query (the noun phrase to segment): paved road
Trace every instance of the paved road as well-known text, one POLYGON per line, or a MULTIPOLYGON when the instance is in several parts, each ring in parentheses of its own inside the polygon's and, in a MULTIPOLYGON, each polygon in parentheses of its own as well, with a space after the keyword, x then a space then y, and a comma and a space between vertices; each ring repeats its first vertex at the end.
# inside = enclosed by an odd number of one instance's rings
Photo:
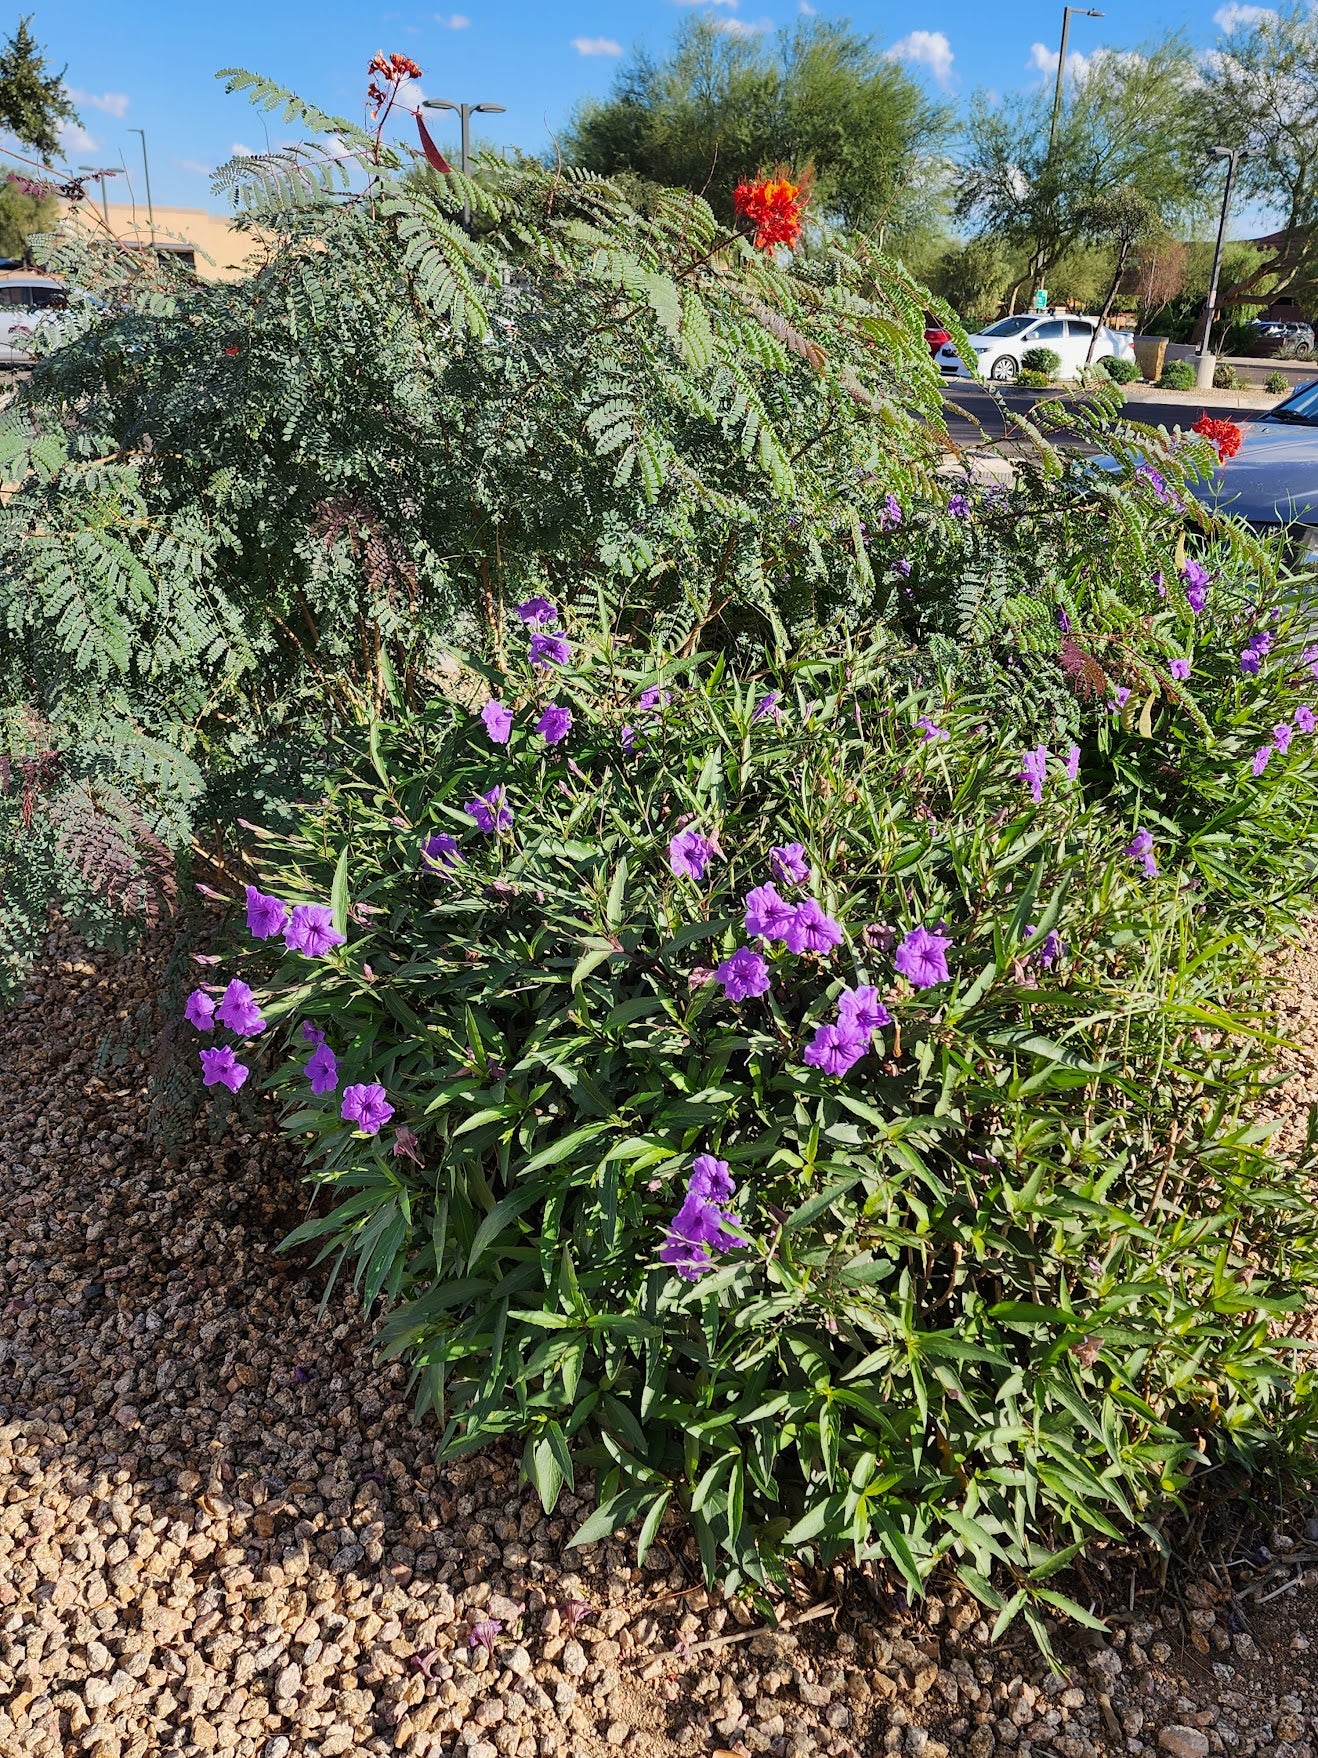
MULTIPOLYGON (((947 384, 944 388, 944 404, 949 433, 959 445, 967 446, 1006 438, 1010 444, 1013 434, 990 394, 975 385, 947 384)), ((1189 427, 1202 411, 1243 424, 1266 411, 1261 408, 1257 411, 1216 403, 1210 398, 1192 406, 1141 396, 1137 390, 1125 403, 1124 414, 1129 420, 1154 425, 1189 427)), ((1025 413, 1050 393, 1008 387, 999 393, 1010 410, 1025 413)), ((1096 448, 1082 445, 1081 449, 1093 453, 1096 448)))

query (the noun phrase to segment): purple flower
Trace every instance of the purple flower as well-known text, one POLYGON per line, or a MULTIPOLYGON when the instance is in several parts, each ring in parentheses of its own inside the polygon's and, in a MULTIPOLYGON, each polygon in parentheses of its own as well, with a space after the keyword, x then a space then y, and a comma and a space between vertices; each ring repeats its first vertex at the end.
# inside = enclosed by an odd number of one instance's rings
POLYGON ((839 924, 825 913, 815 899, 807 898, 798 905, 784 931, 783 938, 789 950, 798 955, 808 953, 825 954, 841 943, 843 934, 839 924))
POLYGON ((236 1093, 246 1080, 250 1071, 246 1066, 237 1061, 232 1047, 225 1046, 220 1048, 204 1049, 199 1053, 202 1066, 203 1085, 210 1086, 219 1084, 236 1093))
POLYGON ((635 728, 626 724, 621 730, 620 741, 622 748, 626 753, 631 754, 635 749, 638 742, 638 736, 635 728))
POLYGON ((749 937, 761 937, 774 941, 783 940, 795 914, 795 907, 781 898, 772 883, 767 883, 748 892, 745 903, 745 931, 749 937))
POLYGON ((419 1165, 425 1164, 419 1152, 419 1138, 408 1126, 402 1125, 396 1129, 392 1153, 394 1157, 408 1157, 419 1165))
POLYGON ((923 742, 950 741, 949 733, 928 716, 920 716, 916 722, 916 726, 922 730, 923 742))
POLYGON ((688 1193, 704 1201, 717 1203, 728 1202, 734 1193, 734 1185, 729 1173, 729 1164, 710 1155, 697 1155, 692 1161, 692 1172, 688 1185, 688 1193))
POLYGON ((645 688, 638 700, 638 712, 649 713, 666 706, 672 701, 671 692, 656 685, 645 688))
POLYGON ((299 905, 294 908, 284 936, 286 947, 312 958, 324 956, 335 946, 344 944, 345 936, 333 928, 331 909, 322 905, 299 905))
POLYGON ((743 946, 714 969, 714 978, 724 986, 727 999, 736 1002, 766 993, 770 985, 768 969, 763 957, 743 946))
POLYGON ((500 745, 508 745, 514 720, 512 711, 495 698, 486 702, 481 712, 481 717, 491 741, 500 745))
POLYGON ((1169 674, 1175 681, 1186 681, 1191 673, 1191 664, 1188 658, 1178 657, 1172 659, 1169 664, 1169 674))
POLYGON ((264 940, 282 932, 290 919, 287 907, 280 899, 262 894, 256 887, 248 885, 246 889, 246 918, 249 931, 255 938, 264 940))
POLYGON ((1295 711, 1295 724, 1300 733, 1309 734, 1313 732, 1316 724, 1314 712, 1307 706, 1302 704, 1295 711))
POLYGON ((877 987, 872 986, 859 986, 855 988, 844 988, 838 998, 838 1028, 852 1030, 868 1038, 871 1033, 891 1023, 891 1015, 879 999, 877 987))
POLYGON ((810 876, 810 870, 803 845, 797 841, 784 845, 774 845, 769 852, 769 863, 774 879, 780 884, 803 884, 810 876))
POLYGON ((338 1083, 337 1061, 334 1054, 328 1045, 322 1042, 313 1052, 305 1065, 304 1070, 314 1094, 321 1095, 334 1091, 338 1083))
MULTIPOLYGON (((1030 954, 1043 968, 1050 968, 1061 954, 1063 946, 1060 936, 1056 930, 1050 930, 1038 947, 1030 954)), ((1024 938, 1030 938, 1036 933, 1035 925, 1028 925, 1024 931, 1024 938)))
POLYGON ((1205 608, 1210 577, 1206 569, 1191 559, 1180 571, 1180 578, 1185 585, 1187 602, 1192 612, 1197 615, 1205 608))
POLYGON ((720 1206, 731 1199, 735 1188, 729 1175, 727 1163, 708 1155, 695 1157, 684 1202, 668 1228, 659 1256, 685 1279, 693 1281, 712 1266, 711 1250, 726 1251, 742 1243, 739 1234, 726 1228, 734 1219, 730 1211, 720 1206))
POLYGON ((1146 829, 1141 828, 1136 831, 1133 839, 1126 852, 1129 857, 1139 860, 1145 875, 1149 877, 1157 877, 1158 870, 1154 853, 1154 838, 1146 829))
POLYGON ((505 787, 499 785, 468 801, 462 809, 473 818, 479 830, 485 835, 494 835, 510 829, 513 823, 513 813, 505 803, 505 787))
POLYGON ((1273 632, 1266 630, 1261 630, 1254 633, 1250 638, 1247 644, 1248 649, 1265 658, 1270 651, 1274 640, 1273 632))
POLYGON ((818 1026, 811 1041, 804 1050, 803 1059, 807 1065, 819 1068, 823 1073, 839 1077, 844 1076, 866 1054, 869 1047, 869 1035, 841 1021, 835 1024, 823 1024, 818 1026))
POLYGON ((1130 697, 1131 692, 1129 687, 1119 686, 1115 690, 1115 705, 1117 710, 1123 709, 1130 697))
POLYGON ((1248 648, 1240 654, 1239 667, 1242 674, 1247 675, 1256 675, 1260 672, 1261 655, 1252 648, 1248 648))
POLYGON ((549 704, 542 712, 535 725, 534 731, 541 735, 550 746, 555 745, 563 740, 571 730, 573 717, 570 709, 558 704, 549 704))
POLYGON ((924 989, 948 980, 949 973, 945 954, 952 941, 948 938, 919 926, 907 932, 894 955, 894 968, 907 978, 915 988, 924 989))
POLYGON ((453 836, 447 833, 437 833, 430 836, 422 846, 421 852, 424 861, 439 872, 449 873, 455 865, 464 861, 458 842, 453 836))
POLYGON ((963 519, 969 516, 971 511, 970 502, 966 496, 956 492, 949 498, 946 509, 949 516, 959 519, 963 519))
POLYGON ((880 531, 894 530, 901 525, 903 517, 902 507, 895 495, 887 493, 877 518, 877 524, 880 531))
POLYGON ((571 650, 569 643, 562 636, 537 633, 532 635, 529 646, 530 663, 534 666, 543 667, 566 664, 570 660, 571 650))
POLYGON ((1081 753, 1080 746, 1072 745, 1069 749, 1065 762, 1064 771, 1068 780, 1073 782, 1077 779, 1081 753))
POLYGON ((301 1034, 303 1041, 314 1046, 322 1044, 326 1041, 326 1032, 308 1019, 302 1023, 301 1034))
POLYGON ((496 1640, 503 1630, 503 1623, 495 1619, 484 1619, 473 1624, 470 1628, 468 1638, 469 1649, 483 1647, 489 1655, 493 1657, 496 1640))
POLYGON ((385 1089, 377 1084, 357 1084, 345 1088, 341 1105, 341 1116, 343 1120, 357 1123, 362 1134, 375 1135, 394 1113, 394 1108, 388 1103, 385 1089))
POLYGON ((214 1029, 216 1009, 216 1004, 211 996, 201 989, 195 989, 188 995, 184 1010, 184 1016, 199 1032, 208 1033, 214 1029))
POLYGON ((1289 723, 1281 723, 1273 727, 1273 739, 1274 747, 1278 754, 1285 754, 1289 749, 1292 739, 1294 730, 1289 723))
POLYGON ((1175 505, 1174 498, 1166 486, 1165 478, 1155 469, 1147 464, 1140 464, 1135 471, 1135 476, 1146 481, 1157 499, 1167 505, 1175 505))
POLYGON ((892 564, 894 571, 903 578, 909 578, 912 571, 912 564, 910 560, 904 558, 896 561, 892 564))
POLYGON ((558 611, 552 603, 542 596, 534 596, 516 606, 516 615, 527 625, 548 626, 558 621, 558 611))
POLYGON ((237 978, 228 984, 221 1002, 215 1009, 215 1018, 238 1036, 253 1036, 264 1030, 266 1023, 248 985, 237 978))
POLYGON ((1072 624, 1069 616, 1064 607, 1059 607, 1057 613, 1057 619, 1059 631, 1063 636, 1071 634, 1072 624))
POLYGON ((701 833, 692 828, 686 828, 675 835, 670 841, 668 853, 670 867, 675 875, 699 881, 702 877, 707 864, 714 852, 713 843, 701 833))
POLYGON ((754 724, 772 715, 776 718, 780 718, 777 713, 777 706, 781 698, 780 693, 776 691, 770 691, 758 700, 750 718, 754 724))
POLYGON ((572 1598, 565 1603, 562 1608, 569 1630, 573 1630, 588 1617, 596 1615, 597 1608, 588 1601, 572 1598))
POLYGON ((1019 775, 1029 788, 1033 799, 1036 804, 1041 802, 1043 787, 1046 778, 1047 748, 1041 744, 1032 750, 1025 751, 1022 755, 1022 764, 1019 775))
POLYGON ((1262 775, 1267 766, 1273 753, 1273 748, 1270 744, 1261 747, 1255 752, 1252 762, 1252 773, 1256 778, 1262 775))

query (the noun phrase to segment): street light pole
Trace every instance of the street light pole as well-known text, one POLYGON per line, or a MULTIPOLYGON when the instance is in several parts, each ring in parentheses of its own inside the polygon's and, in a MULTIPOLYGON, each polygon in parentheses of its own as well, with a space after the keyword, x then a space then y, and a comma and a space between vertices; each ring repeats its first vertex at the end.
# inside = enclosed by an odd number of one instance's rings
POLYGON ((1209 353, 1212 323, 1215 315, 1218 288, 1232 191, 1239 162, 1252 155, 1247 149, 1236 147, 1229 148, 1216 146, 1210 149, 1211 156, 1228 160, 1228 165, 1209 288, 1205 309, 1203 333, 1198 350, 1197 387, 1203 389, 1211 388, 1216 358, 1209 353))
MULTIPOLYGON (((1073 14, 1099 19, 1105 15, 1101 11, 1067 5, 1063 9, 1063 19, 1047 154, 1044 169, 1050 168, 1056 140, 1061 108, 1069 32, 1069 21, 1073 14)), ((1040 240, 1032 268, 1032 281, 1037 285, 1042 269, 1042 258, 1043 246, 1040 240)))
POLYGON ((92 175, 100 183, 102 211, 107 232, 111 232, 108 209, 108 176, 114 173, 93 166, 79 165, 78 170, 92 175))
MULTIPOLYGON (((424 99, 421 107, 457 112, 460 122, 460 168, 465 178, 468 174, 470 147, 470 117, 474 114, 487 114, 506 113, 506 106, 485 102, 472 105, 439 99, 424 99)), ((463 226, 470 224, 469 205, 464 198, 463 207, 463 226)))
POLYGON ((145 131, 139 128, 133 128, 127 131, 137 133, 141 138, 145 183, 149 222, 151 245, 154 254, 155 239, 154 216, 145 131))

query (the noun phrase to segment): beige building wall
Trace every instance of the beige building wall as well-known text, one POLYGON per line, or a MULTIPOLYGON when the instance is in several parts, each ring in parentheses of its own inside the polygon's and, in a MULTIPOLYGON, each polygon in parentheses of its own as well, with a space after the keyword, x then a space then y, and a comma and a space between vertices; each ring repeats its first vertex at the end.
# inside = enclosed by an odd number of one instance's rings
MULTIPOLYGON (((154 204, 154 239, 157 246, 169 250, 194 248, 196 273, 203 280, 236 280, 248 272, 247 261, 260 253, 259 238, 235 230, 229 217, 199 209, 160 205, 154 204)), ((145 205, 132 206, 110 203, 106 209, 90 189, 86 200, 75 204, 60 202, 64 217, 74 211, 93 232, 102 232, 107 215, 111 233, 123 242, 149 247, 153 236, 145 205)))

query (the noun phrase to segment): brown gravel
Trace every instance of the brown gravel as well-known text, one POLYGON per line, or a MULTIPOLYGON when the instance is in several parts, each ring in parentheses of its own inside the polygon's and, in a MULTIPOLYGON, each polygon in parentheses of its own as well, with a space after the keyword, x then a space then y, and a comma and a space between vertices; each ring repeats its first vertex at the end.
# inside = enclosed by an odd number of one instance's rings
POLYGON ((778 1758, 899 1753, 915 1758, 1093 1758, 1119 1753, 1316 1758, 1318 1574, 1318 1531, 1272 1536, 1273 1556, 1232 1572, 1256 1597, 1231 1603, 1219 1569, 1158 1594, 1143 1586, 1107 1637, 1062 1648, 1066 1670, 1052 1676, 1025 1643, 992 1648, 977 1606, 950 1589, 913 1614, 856 1571, 813 1582, 794 1629, 762 1629, 746 1605, 707 1597, 680 1525, 667 1530, 642 1572, 624 1541, 568 1552, 564 1543, 588 1503, 567 1498, 551 1520, 518 1482, 516 1454, 498 1449, 437 1470, 431 1430, 412 1426, 403 1370, 374 1365, 369 1324, 339 1290, 317 1318, 325 1274, 274 1249, 303 1210, 295 1163, 262 1121, 220 1130, 204 1115, 174 1162, 151 1142, 141 1064, 98 1054, 158 974, 150 954, 117 961, 56 935, 22 1005, 0 1015, 0 1758, 232 1753, 241 1758, 432 1758, 769 1753, 778 1758), (493 1659, 467 1643, 473 1621, 502 1621, 493 1659), (574 1601, 594 1608, 573 1627, 574 1601))

